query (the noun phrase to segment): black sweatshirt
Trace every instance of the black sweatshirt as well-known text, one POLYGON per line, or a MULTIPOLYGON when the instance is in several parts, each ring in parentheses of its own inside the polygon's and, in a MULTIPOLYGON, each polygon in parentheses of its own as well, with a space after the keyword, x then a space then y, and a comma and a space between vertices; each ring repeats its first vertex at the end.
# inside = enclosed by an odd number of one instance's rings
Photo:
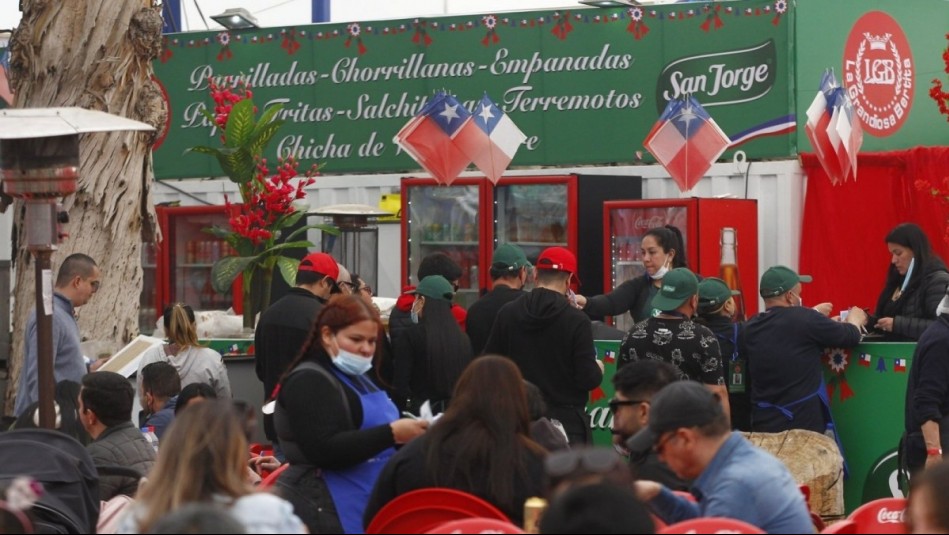
MULTIPOLYGON (((949 359, 946 354, 949 343, 949 315, 941 315, 921 336, 916 347, 908 379, 905 403, 905 428, 908 433, 920 432, 922 425, 928 421, 938 421, 949 415, 949 359)), ((949 444, 943 443, 942 447, 949 450, 949 444)), ((942 434, 946 434, 948 430, 939 428, 942 434)))
POLYGON ((469 307, 466 319, 466 331, 471 341, 474 356, 481 355, 490 334, 499 310, 506 304, 525 294, 522 290, 501 284, 496 286, 469 307))

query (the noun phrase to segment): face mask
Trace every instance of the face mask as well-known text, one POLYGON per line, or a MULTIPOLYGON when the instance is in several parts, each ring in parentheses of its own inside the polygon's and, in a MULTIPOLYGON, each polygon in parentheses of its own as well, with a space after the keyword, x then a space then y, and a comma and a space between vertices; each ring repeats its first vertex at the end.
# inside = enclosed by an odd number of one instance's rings
POLYGON ((410 312, 410 318, 412 323, 414 324, 418 324, 419 322, 419 317, 417 311, 413 308, 410 312))
POLYGON ((942 300, 937 307, 936 312, 937 316, 944 314, 949 313, 949 295, 946 295, 942 300))
POLYGON ((798 302, 795 306, 798 306, 803 307, 803 301, 800 295, 794 294, 793 292, 790 292, 792 296, 793 295, 797 298, 798 302))
POLYGON ((670 271, 668 259, 658 271, 653 275, 652 274, 652 279, 656 280, 660 280, 670 271))
POLYGON ((332 361, 335 366, 346 374, 357 376, 362 375, 369 371, 372 366, 372 359, 363 357, 359 355, 349 352, 340 348, 338 355, 332 357, 332 361))

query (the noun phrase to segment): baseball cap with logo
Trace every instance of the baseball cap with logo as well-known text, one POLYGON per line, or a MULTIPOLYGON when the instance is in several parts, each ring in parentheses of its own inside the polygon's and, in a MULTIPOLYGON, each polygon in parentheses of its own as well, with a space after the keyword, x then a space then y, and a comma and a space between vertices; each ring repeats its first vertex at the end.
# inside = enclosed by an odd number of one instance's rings
POLYGON ((429 275, 421 280, 414 291, 409 292, 429 298, 451 301, 454 295, 454 287, 446 278, 439 275, 429 275))
POLYGON ((525 254, 521 248, 515 245, 509 243, 505 243, 498 246, 495 250, 492 257, 492 269, 515 271, 530 264, 525 254))
POLYGON ((311 253, 305 256, 301 261, 298 268, 299 271, 312 272, 324 275, 330 277, 335 283, 339 276, 339 268, 337 263, 332 256, 326 253, 319 252, 317 253, 311 253))
POLYGON ((652 299, 651 306, 660 311, 671 311, 675 310, 693 296, 698 293, 698 281, 695 275, 687 268, 675 268, 665 275, 662 279, 662 284, 656 296, 652 299))
POLYGON ((572 279, 579 281, 577 274, 577 261, 575 256, 570 250, 563 247, 551 247, 544 250, 538 258, 535 269, 542 270, 554 270, 569 273, 572 279))
POLYGON ((731 290, 724 281, 718 278, 710 277, 700 282, 698 286, 699 302, 699 309, 700 313, 714 312, 719 309, 733 296, 739 295, 740 291, 731 290))
POLYGON ((812 281, 812 277, 807 275, 799 275, 794 270, 782 265, 770 267, 761 277, 759 294, 764 298, 776 297, 788 292, 796 286, 799 282, 808 283, 812 281))
POLYGON ((692 381, 683 380, 672 383, 664 387, 654 396, 650 405, 648 425, 628 440, 626 444, 632 455, 639 456, 648 453, 663 434, 679 429, 706 425, 724 416, 722 405, 716 394, 712 393, 705 385, 692 381))

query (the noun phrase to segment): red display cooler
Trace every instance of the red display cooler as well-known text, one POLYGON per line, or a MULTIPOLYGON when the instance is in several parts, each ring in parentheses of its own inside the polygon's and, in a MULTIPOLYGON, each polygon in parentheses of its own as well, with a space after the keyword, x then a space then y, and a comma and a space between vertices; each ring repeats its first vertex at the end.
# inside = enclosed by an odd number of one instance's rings
POLYGON ((542 250, 552 246, 565 246, 577 255, 581 291, 599 293, 603 291, 602 260, 599 240, 593 237, 602 235, 602 204, 607 199, 641 199, 641 177, 570 174, 514 177, 504 177, 495 185, 483 177, 459 179, 450 186, 438 185, 433 179, 407 178, 402 180, 403 245, 402 284, 417 284, 416 275, 418 264, 425 255, 441 250, 459 262, 463 270, 456 302, 467 308, 490 285, 489 266, 494 249, 501 243, 512 243, 521 247, 533 264, 542 250))
MULTIPOLYGON (((740 316, 749 317, 758 311, 758 254, 757 205, 756 200, 704 198, 627 201, 608 201, 603 204, 603 237, 604 277, 607 293, 627 280, 644 274, 641 251, 642 236, 651 228, 673 224, 682 231, 689 268, 704 277, 720 277, 734 289, 743 292, 738 300, 740 316)), ((627 314, 615 317, 615 325, 623 331, 632 327, 632 318, 627 314)))
POLYGON ((222 240, 202 230, 214 226, 227 227, 228 221, 224 206, 174 207, 157 206, 156 211, 164 242, 156 246, 147 243, 143 248, 143 290, 141 295, 140 330, 144 333, 152 333, 165 305, 176 302, 188 304, 196 310, 224 310, 240 304, 241 299, 239 295, 235 298, 233 291, 223 294, 215 292, 211 284, 211 268, 216 260, 228 254, 229 246, 222 240))

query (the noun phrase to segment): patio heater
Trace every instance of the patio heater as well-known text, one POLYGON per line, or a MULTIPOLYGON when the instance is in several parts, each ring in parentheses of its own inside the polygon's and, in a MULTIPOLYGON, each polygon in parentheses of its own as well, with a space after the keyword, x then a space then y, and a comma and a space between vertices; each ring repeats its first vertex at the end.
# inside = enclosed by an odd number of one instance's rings
POLYGON ((373 218, 388 216, 392 214, 369 205, 357 204, 337 204, 323 207, 308 213, 308 215, 324 216, 324 222, 329 223, 338 228, 340 232, 339 236, 322 233, 322 250, 330 254, 352 273, 357 273, 368 284, 374 288, 378 288, 378 228, 373 218))
POLYGON ((55 427, 52 331, 53 281, 51 266, 51 254, 66 235, 60 226, 69 221, 58 200, 76 191, 79 172, 79 134, 120 130, 153 131, 150 125, 101 112, 75 108, 0 109, 0 177, 5 194, 25 201, 26 246, 34 257, 37 324, 37 365, 39 396, 39 426, 51 429, 55 427))

